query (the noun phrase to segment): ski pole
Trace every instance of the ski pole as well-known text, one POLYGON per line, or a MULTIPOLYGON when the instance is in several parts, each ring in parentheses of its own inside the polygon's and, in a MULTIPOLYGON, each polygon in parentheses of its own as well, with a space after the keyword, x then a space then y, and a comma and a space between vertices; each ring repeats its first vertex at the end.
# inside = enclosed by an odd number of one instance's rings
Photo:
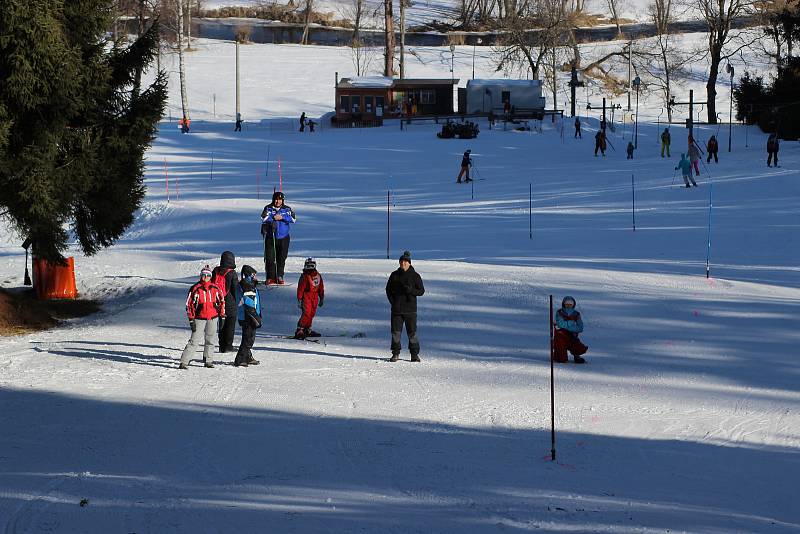
POLYGON ((631 177, 632 199, 632 217, 633 231, 635 232, 636 228, 635 221, 635 193, 634 178, 634 174, 632 174, 631 177))

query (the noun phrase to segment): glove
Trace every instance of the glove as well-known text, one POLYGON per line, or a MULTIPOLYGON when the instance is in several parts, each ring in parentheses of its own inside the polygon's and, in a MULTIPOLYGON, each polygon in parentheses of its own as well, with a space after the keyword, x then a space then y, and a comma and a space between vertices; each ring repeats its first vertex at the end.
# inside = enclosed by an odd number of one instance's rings
POLYGON ((318 303, 319 307, 323 307, 324 303, 324 297, 320 297, 318 303))
POLYGON ((297 303, 298 308, 302 310, 303 306, 302 304, 302 300, 298 298, 297 303))
POLYGON ((189 322, 192 333, 196 331, 196 325, 195 320, 191 319, 189 322))

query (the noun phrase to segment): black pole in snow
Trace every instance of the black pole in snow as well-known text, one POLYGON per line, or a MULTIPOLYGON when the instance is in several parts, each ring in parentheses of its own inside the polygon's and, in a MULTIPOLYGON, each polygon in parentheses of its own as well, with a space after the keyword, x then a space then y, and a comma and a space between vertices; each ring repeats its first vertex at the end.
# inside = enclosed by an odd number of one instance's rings
POLYGON ((529 183, 529 239, 532 239, 532 183, 529 183))
POLYGON ((633 228, 634 233, 636 229, 635 218, 635 197, 634 178, 634 174, 631 175, 632 197, 632 212, 633 228))
POLYGON ((210 179, 213 180, 214 159, 214 155, 212 151, 211 156, 211 168, 210 179))
POLYGON ((554 393, 554 346, 553 315, 553 296, 549 295, 549 324, 550 346, 550 385, 551 407, 551 461, 556 461, 555 438, 555 426, 554 393))
POLYGON ((387 259, 390 259, 390 191, 391 190, 387 189, 387 259))

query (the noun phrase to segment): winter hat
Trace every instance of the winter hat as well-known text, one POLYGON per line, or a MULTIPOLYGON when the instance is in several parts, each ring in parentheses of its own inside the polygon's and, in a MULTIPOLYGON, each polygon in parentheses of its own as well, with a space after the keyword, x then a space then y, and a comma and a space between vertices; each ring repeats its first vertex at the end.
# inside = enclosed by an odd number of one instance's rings
POLYGON ((315 270, 316 268, 316 263, 314 259, 309 257, 305 261, 303 269, 306 270, 315 270))
POLYGON ((211 277, 212 275, 212 271, 208 264, 206 265, 201 269, 200 274, 201 277, 206 276, 211 277))
POLYGON ((234 269, 236 268, 235 260, 235 256, 233 252, 229 251, 224 251, 221 256, 220 263, 220 267, 234 269))
POLYGON ((279 199, 281 200, 285 200, 285 196, 283 192, 281 191, 275 191, 272 196, 272 200, 273 202, 279 199))
POLYGON ((241 278, 244 279, 248 277, 253 276, 257 273, 256 269, 248 265, 243 265, 241 271, 241 278))
POLYGON ((562 301, 562 308, 566 307, 566 303, 571 303, 573 308, 574 307, 576 306, 576 302, 574 298, 570 296, 565 296, 562 301))
POLYGON ((399 261, 407 261, 407 262, 411 263, 411 252, 407 250, 405 250, 401 256, 400 255, 399 261))

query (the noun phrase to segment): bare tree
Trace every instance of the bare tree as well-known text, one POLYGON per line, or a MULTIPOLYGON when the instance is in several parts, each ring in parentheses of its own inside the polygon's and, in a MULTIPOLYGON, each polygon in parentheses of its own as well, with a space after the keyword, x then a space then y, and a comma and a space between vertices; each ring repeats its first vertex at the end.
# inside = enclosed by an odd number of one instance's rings
POLYGON ((378 53, 378 49, 376 47, 366 45, 362 40, 354 40, 350 42, 351 54, 351 58, 356 71, 356 76, 363 76, 367 74, 372 64, 378 53))
POLYGON ((615 25, 617 30, 617 37, 623 37, 623 35, 620 24, 619 15, 621 4, 621 0, 606 0, 607 7, 608 7, 611 18, 615 25))
POLYGON ((161 0, 158 8, 158 12, 163 28, 167 33, 166 37, 168 42, 172 42, 178 57, 181 97, 182 115, 185 119, 189 119, 189 106, 188 102, 184 47, 185 20, 184 11, 185 5, 183 0, 161 0))
POLYGON ((749 14, 753 11, 753 0, 697 0, 697 8, 708 29, 708 39, 709 73, 706 85, 707 93, 707 119, 710 124, 716 124, 717 120, 716 111, 716 84, 719 73, 719 69, 722 61, 732 56, 743 48, 753 43, 756 39, 732 45, 732 38, 731 29, 733 21, 738 17, 749 14))
POLYGON ((304 45, 308 44, 309 29, 313 12, 314 0, 304 0, 303 19, 303 32, 300 44, 304 45))
POLYGON ((336 9, 343 18, 350 21, 352 24, 352 32, 350 40, 351 44, 353 43, 360 42, 360 33, 363 20, 366 14, 365 9, 366 9, 365 0, 350 0, 349 2, 338 5, 336 9))

